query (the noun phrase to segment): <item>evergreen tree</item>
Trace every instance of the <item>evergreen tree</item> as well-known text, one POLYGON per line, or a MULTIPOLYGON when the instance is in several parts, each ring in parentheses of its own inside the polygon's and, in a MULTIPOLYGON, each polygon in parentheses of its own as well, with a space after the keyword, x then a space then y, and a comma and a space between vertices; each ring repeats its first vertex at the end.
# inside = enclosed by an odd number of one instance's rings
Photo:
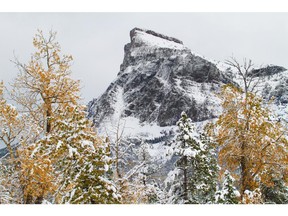
POLYGON ((218 179, 218 171, 219 171, 217 162, 217 158, 214 141, 204 133, 203 132, 200 136, 200 140, 203 144, 203 148, 202 157, 201 163, 199 163, 199 169, 197 170, 199 178, 199 179, 195 181, 199 181, 202 182, 201 187, 198 186, 199 189, 197 190, 198 196, 199 198, 198 203, 214 203, 215 201, 215 195, 217 187, 218 179))
POLYGON ((186 113, 182 111, 181 117, 177 124, 179 131, 176 140, 172 146, 172 154, 176 155, 178 158, 175 163, 175 169, 169 173, 166 183, 169 188, 168 196, 170 197, 168 202, 175 203, 210 203, 214 202, 214 196, 216 189, 216 180, 217 168, 216 159, 210 141, 204 134, 200 136, 195 130, 191 119, 187 117, 186 113))
POLYGON ((235 204, 239 203, 239 198, 240 194, 234 185, 234 178, 231 176, 229 171, 227 169, 224 174, 224 179, 221 190, 218 190, 216 193, 216 203, 223 204, 235 204))
POLYGON ((57 120, 54 125, 56 131, 50 135, 45 137, 36 144, 34 153, 38 156, 42 158, 48 155, 51 160, 53 169, 54 176, 57 178, 57 188, 55 191, 55 200, 52 202, 61 203, 82 203, 80 204, 117 203, 120 201, 120 197, 116 190, 116 188, 110 180, 108 179, 107 174, 110 168, 111 159, 109 156, 109 145, 98 138, 93 129, 89 126, 89 122, 86 118, 86 114, 82 108, 84 107, 75 106, 71 107, 67 107, 64 112, 59 113, 62 118, 57 120))
POLYGON ((284 179, 280 178, 277 179, 273 179, 273 184, 269 185, 261 185, 261 191, 263 195, 263 198, 265 203, 278 204, 288 204, 288 188, 286 184, 285 183, 284 179))

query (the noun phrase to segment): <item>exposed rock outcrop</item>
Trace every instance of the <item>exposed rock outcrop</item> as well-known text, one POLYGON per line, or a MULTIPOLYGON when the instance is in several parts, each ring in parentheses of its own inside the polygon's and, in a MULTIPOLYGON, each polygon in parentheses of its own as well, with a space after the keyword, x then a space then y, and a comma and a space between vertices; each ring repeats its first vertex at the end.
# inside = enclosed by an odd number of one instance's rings
POLYGON ((131 116, 139 119, 141 123, 145 122, 149 123, 154 122, 161 126, 165 126, 174 125, 180 116, 181 112, 184 111, 195 121, 200 121, 217 116, 218 100, 214 94, 218 90, 221 85, 231 82, 214 64, 198 56, 193 55, 189 49, 183 45, 180 40, 160 34, 150 30, 144 30, 136 28, 130 32, 131 42, 125 45, 125 52, 124 59, 116 80, 111 84, 103 95, 89 103, 89 117, 92 118, 98 127, 101 123, 112 116, 119 118, 123 118, 131 116))

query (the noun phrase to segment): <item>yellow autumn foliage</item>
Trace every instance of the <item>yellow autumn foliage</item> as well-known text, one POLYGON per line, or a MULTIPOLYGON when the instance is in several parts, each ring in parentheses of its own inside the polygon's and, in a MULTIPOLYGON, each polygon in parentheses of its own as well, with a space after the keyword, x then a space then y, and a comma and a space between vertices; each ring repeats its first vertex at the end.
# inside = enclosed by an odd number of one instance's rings
POLYGON ((219 146, 219 164, 237 175, 238 184, 240 189, 240 193, 243 199, 245 189, 252 191, 258 188, 260 183, 266 185, 273 184, 273 178, 277 176, 283 176, 287 178, 287 174, 288 156, 287 151, 288 143, 285 137, 285 131, 280 122, 272 120, 272 115, 270 111, 262 106, 262 100, 250 92, 244 93, 239 89, 231 85, 223 86, 221 96, 223 100, 222 106, 224 111, 217 121, 213 126, 214 132, 214 136, 219 146))

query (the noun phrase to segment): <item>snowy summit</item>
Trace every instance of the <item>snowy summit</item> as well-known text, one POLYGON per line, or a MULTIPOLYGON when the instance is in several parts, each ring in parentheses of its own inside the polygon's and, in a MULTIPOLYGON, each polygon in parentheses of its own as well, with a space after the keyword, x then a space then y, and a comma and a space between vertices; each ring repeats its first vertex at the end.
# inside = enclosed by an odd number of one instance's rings
POLYGON ((137 28, 134 28, 130 33, 131 41, 136 44, 153 47, 159 48, 178 49, 187 49, 183 44, 183 42, 175 38, 166 36, 165 35, 154 32, 154 31, 137 28))

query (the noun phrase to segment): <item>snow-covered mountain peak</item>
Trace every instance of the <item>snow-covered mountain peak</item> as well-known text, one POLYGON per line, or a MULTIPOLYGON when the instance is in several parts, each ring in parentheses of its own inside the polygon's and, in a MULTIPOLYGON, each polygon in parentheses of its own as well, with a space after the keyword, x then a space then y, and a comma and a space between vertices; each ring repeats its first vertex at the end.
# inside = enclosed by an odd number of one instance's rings
MULTIPOLYGON (((166 36, 152 31, 135 28, 130 33, 130 42, 124 46, 124 58, 117 77, 100 97, 91 101, 88 106, 88 116, 93 122, 101 135, 108 135, 111 140, 118 140, 119 132, 128 143, 135 143, 133 150, 139 148, 142 142, 149 144, 149 154, 153 157, 153 161, 162 166, 160 171, 164 176, 171 168, 171 162, 167 155, 167 149, 175 137, 176 125, 183 110, 191 118, 198 130, 203 129, 204 125, 217 117, 222 113, 221 100, 218 96, 222 86, 229 83, 242 87, 243 81, 237 72, 224 63, 208 59, 198 54, 193 53, 190 49, 184 47, 183 43, 177 39, 166 36)), ((288 72, 285 68, 277 66, 268 66, 268 67, 256 69, 250 72, 257 75, 255 82, 260 82, 257 89, 258 95, 262 97, 267 101, 274 99, 274 103, 270 107, 280 119, 288 119, 288 115, 285 111, 288 107, 288 72)), ((134 153, 131 153, 131 157, 135 157, 134 153)))
POLYGON ((89 116, 99 128, 108 127, 107 122, 116 122, 121 119, 126 121, 126 125, 132 122, 138 122, 141 124, 156 125, 160 127, 166 127, 175 125, 180 116, 181 112, 184 111, 191 117, 193 121, 203 121, 218 116, 219 112, 219 100, 214 93, 220 89, 220 85, 231 82, 214 64, 194 54, 187 48, 183 44, 180 40, 154 32, 154 31, 135 28, 129 32, 131 41, 124 46, 124 58, 116 79, 98 99, 95 99, 89 103, 89 116))
POLYGON ((147 46, 151 48, 159 48, 178 49, 187 49, 183 44, 183 42, 175 38, 171 37, 158 33, 155 32, 151 30, 147 30, 138 28, 133 28, 135 29, 131 30, 130 35, 131 42, 134 46, 135 47, 143 46, 147 46))
MULTIPOLYGON (((119 121, 125 122, 126 132, 138 132, 157 131, 158 135, 166 127, 171 127, 175 125, 183 110, 193 121, 198 122, 207 120, 218 117, 221 113, 221 101, 217 95, 222 85, 229 83, 241 86, 241 79, 228 66, 223 63, 209 60, 199 55, 192 53, 191 50, 187 49, 180 40, 157 33, 153 31, 135 28, 130 31, 130 37, 131 41, 124 46, 124 58, 117 76, 115 80, 100 97, 91 101, 88 107, 89 117, 99 129, 107 128, 119 121), (184 47, 183 49, 177 49, 177 47, 184 47)), ((284 92, 288 92, 288 88, 286 88, 286 78, 278 78, 285 74, 285 68, 273 66, 256 70, 254 72, 264 77, 264 80, 259 88, 259 94, 268 100, 273 97, 280 103, 286 103, 288 100, 284 92), (278 80, 282 80, 280 84, 278 80)))

